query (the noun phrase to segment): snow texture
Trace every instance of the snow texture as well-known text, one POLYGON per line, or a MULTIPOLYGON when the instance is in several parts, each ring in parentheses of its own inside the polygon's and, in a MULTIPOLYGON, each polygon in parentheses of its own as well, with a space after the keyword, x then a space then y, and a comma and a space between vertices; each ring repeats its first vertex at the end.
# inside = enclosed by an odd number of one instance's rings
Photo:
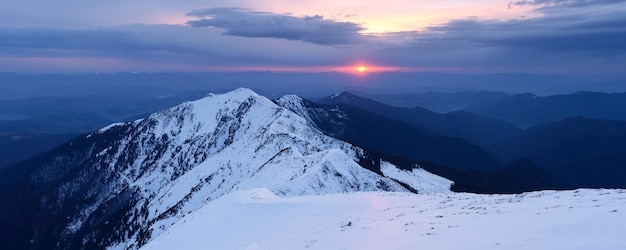
POLYGON ((425 195, 387 192, 364 192, 316 196, 280 197, 265 188, 234 192, 222 197, 183 218, 160 236, 142 248, 148 250, 171 249, 404 249, 626 249, 625 230, 626 190, 602 190, 544 191, 510 195, 481 195, 465 193, 437 193, 425 195))
POLYGON ((432 174, 421 168, 414 168, 410 171, 399 169, 395 165, 381 160, 381 172, 387 177, 406 184, 419 194, 436 193, 442 193, 451 192, 450 189, 454 182, 439 176, 432 174))

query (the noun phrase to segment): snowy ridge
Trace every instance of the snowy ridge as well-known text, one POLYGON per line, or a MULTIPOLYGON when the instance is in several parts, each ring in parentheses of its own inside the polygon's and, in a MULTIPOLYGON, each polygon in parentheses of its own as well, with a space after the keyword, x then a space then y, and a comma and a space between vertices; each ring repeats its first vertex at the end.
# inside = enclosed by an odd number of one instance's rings
POLYGON ((114 127, 118 126, 122 126, 125 124, 123 123, 113 123, 105 127, 100 129, 98 132, 99 133, 103 133, 108 130, 114 127))
POLYGON ((229 194, 220 198, 183 218, 168 230, 142 248, 147 250, 168 249, 291 249, 530 249, 625 249, 626 240, 623 236, 626 226, 623 222, 626 204, 626 190, 600 190, 548 191, 534 192, 515 195, 484 195, 457 193, 419 195, 408 193, 372 192, 349 193, 319 196, 278 197, 266 189, 253 189, 229 194))
POLYGON ((318 124, 321 120, 325 123, 329 123, 334 127, 338 129, 343 127, 343 122, 348 119, 346 115, 339 110, 334 110, 337 112, 331 113, 322 108, 317 107, 317 104, 307 101, 298 96, 294 95, 286 95, 274 101, 276 104, 293 112, 306 119, 309 123, 309 125, 315 127, 319 129, 318 124))
POLYGON ((450 189, 454 182, 439 176, 432 174, 421 168, 415 168, 410 171, 399 169, 395 165, 381 160, 381 171, 385 176, 406 184, 420 194, 445 193, 451 192, 450 189))
POLYGON ((75 154, 56 157, 52 162, 71 162, 72 169, 59 172, 56 163, 45 166, 31 177, 35 183, 54 183, 61 179, 69 179, 64 185, 59 186, 40 202, 45 205, 64 209, 59 204, 78 199, 87 201, 78 203, 77 212, 69 216, 62 242, 69 244, 76 242, 89 246, 134 249, 146 243, 166 230, 184 216, 233 191, 255 188, 267 188, 280 196, 341 193, 359 191, 384 191, 407 192, 399 183, 363 168, 356 163, 364 156, 364 150, 322 134, 304 118, 247 89, 239 89, 225 94, 214 95, 155 113, 144 119, 108 127, 96 133, 87 135, 83 142, 73 144, 75 154), (90 230, 108 236, 104 239, 96 237, 90 230), (78 232, 87 232, 79 239, 72 238, 78 232), (120 224, 109 225, 109 221, 122 221, 120 224))
POLYGON ((294 95, 286 95, 274 101, 278 104, 278 105, 291 111, 306 119, 306 120, 310 122, 310 124, 315 125, 315 124, 312 117, 310 112, 308 112, 309 107, 307 107, 304 103, 302 98, 298 96, 294 95))

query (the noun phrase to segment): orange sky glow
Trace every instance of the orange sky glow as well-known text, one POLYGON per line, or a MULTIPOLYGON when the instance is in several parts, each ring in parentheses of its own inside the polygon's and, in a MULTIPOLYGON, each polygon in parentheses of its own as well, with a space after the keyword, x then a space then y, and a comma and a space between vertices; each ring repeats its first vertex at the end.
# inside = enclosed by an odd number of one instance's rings
POLYGON ((360 64, 353 64, 355 65, 339 66, 321 66, 299 67, 287 67, 289 66, 282 67, 260 66, 229 66, 209 67, 205 67, 202 69, 209 71, 235 72, 242 71, 260 71, 283 72, 316 73, 321 72, 334 72, 361 75, 371 73, 400 72, 427 72, 431 71, 448 72, 459 72, 467 70, 466 68, 452 67, 401 67, 376 65, 360 64))
MULTIPOLYGON (((380 37, 393 36, 395 32, 416 31, 423 31, 429 27, 443 25, 452 20, 466 19, 501 20, 506 20, 537 15, 530 12, 530 8, 508 8, 508 3, 500 0, 484 0, 477 2, 464 1, 414 0, 364 1, 349 0, 345 1, 324 0, 314 1, 302 1, 278 0, 270 2, 260 2, 241 0, 233 1, 217 1, 209 7, 239 7, 258 11, 297 16, 323 15, 325 19, 356 23, 365 29, 361 33, 380 37)), ((249 67, 245 66, 237 67, 212 67, 207 70, 232 71, 242 70, 259 71, 292 72, 338 72, 356 74, 361 74, 387 72, 411 72, 430 71, 434 70, 452 72, 463 71, 463 69, 455 68, 409 67, 398 67, 391 65, 370 65, 364 64, 364 70, 357 69, 359 65, 331 66, 296 67, 249 67)), ((184 24, 188 17, 182 15, 179 20, 170 15, 167 22, 184 24)))
POLYGON ((457 0, 387 0, 383 1, 341 0, 283 0, 263 1, 241 0, 157 0, 115 0, 104 2, 65 0, 59 1, 25 0, 0 3, 1 34, 0 45, 0 69, 11 72, 159 72, 164 71, 187 72, 204 71, 223 72, 250 71, 293 72, 337 72, 361 76, 390 72, 498 73, 503 72, 547 73, 612 72, 623 75, 624 60, 622 20, 626 9, 626 1, 520 1, 486 0, 471 1, 457 0))

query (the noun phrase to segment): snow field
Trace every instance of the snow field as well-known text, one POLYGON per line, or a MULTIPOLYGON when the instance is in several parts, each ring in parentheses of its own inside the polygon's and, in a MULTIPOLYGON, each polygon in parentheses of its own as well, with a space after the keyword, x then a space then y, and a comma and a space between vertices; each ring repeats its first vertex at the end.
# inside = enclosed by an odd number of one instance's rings
POLYGON ((626 190, 599 190, 545 191, 511 195, 482 195, 463 193, 453 193, 418 195, 408 193, 368 192, 292 197, 278 197, 267 189, 253 189, 227 194, 185 217, 142 249, 306 249, 539 249, 626 249, 624 214, 626 210, 626 190))

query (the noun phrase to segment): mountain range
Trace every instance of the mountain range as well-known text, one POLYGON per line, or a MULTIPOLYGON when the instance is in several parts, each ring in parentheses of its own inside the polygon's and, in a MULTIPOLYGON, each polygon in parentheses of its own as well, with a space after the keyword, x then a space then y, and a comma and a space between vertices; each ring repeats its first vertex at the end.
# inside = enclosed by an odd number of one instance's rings
POLYGON ((539 96, 529 93, 516 95, 466 107, 465 110, 481 115, 510 122, 515 124, 523 128, 539 125, 549 122, 557 122, 564 119, 572 117, 581 117, 610 120, 626 120, 626 100, 626 93, 606 93, 583 91, 570 94, 565 94, 546 96, 539 96))
POLYGON ((329 135, 381 153, 393 156, 403 156, 416 161, 425 161, 463 170, 474 169, 491 169, 497 166, 497 162, 487 153, 478 146, 464 139, 438 133, 429 129, 411 124, 374 113, 362 107, 360 108, 353 103, 349 104, 323 105, 314 103, 296 96, 286 96, 276 100, 279 105, 291 110, 303 117, 307 118, 309 122, 329 135))
MULTIPOLYGON (((292 95, 285 96, 275 101, 281 106, 285 107, 304 117, 314 126, 329 135, 378 153, 378 156, 392 162, 398 166, 410 170, 413 166, 418 165, 431 172, 455 181, 452 190, 457 191, 485 193, 512 193, 560 187, 555 179, 531 161, 522 159, 506 164, 499 163, 492 155, 478 146, 464 139, 438 133, 417 124, 431 117, 445 116, 428 111, 414 113, 407 109, 390 107, 347 93, 343 93, 332 98, 345 100, 335 105, 318 104, 292 95), (366 110, 371 107, 394 111, 383 116, 366 110), (404 122, 407 111, 410 118, 415 118, 418 122, 404 122), (426 117, 419 117, 423 113, 426 117)), ((435 122, 424 122, 429 126, 434 126, 435 122)), ((464 127, 459 121, 455 126, 464 127)), ((492 119, 484 119, 487 123, 492 119)))
MULTIPOLYGON (((589 187, 624 188, 626 122, 576 117, 523 129, 506 122, 462 111, 442 114, 419 108, 397 108, 346 93, 331 96, 316 103, 294 95, 287 95, 272 101, 248 89, 238 89, 224 94, 211 94, 199 100, 184 103, 129 122, 115 123, 93 132, 80 135, 51 150, 0 170, 0 249, 103 249, 163 248, 180 241, 180 234, 199 237, 188 230, 199 230, 200 225, 186 222, 196 220, 223 223, 201 211, 217 211, 223 215, 228 208, 248 214, 247 203, 259 211, 259 204, 267 204, 288 214, 321 214, 320 219, 338 223, 340 232, 360 228, 356 233, 365 235, 363 217, 345 217, 352 211, 383 214, 377 222, 394 220, 402 216, 380 211, 405 210, 408 206, 425 211, 432 209, 410 201, 402 202, 393 197, 400 196, 404 199, 423 199, 408 193, 424 195, 425 202, 436 200, 438 211, 447 211, 445 217, 477 212, 489 221, 512 204, 522 203, 537 214, 534 197, 548 196, 553 198, 539 200, 541 204, 562 196, 567 198, 570 209, 596 195, 604 195, 603 191, 586 191, 582 197, 577 191, 549 194, 545 191, 514 196, 492 196, 487 204, 484 197, 449 192, 518 193, 535 190, 589 187), (316 210, 302 210, 300 205, 285 209, 285 202, 293 204, 323 204, 315 198, 336 193, 338 198, 323 199, 331 206, 346 207, 338 200, 370 199, 375 209, 350 209, 338 217, 316 210), (481 142, 471 135, 482 135, 491 139, 481 142)), ((435 232, 407 226, 421 217, 413 213, 406 221, 389 228, 397 236, 402 223, 409 232, 427 235, 435 232)), ((611 199, 622 194, 618 190, 601 199, 610 211, 603 219, 618 213, 611 199)), ((252 237, 244 246, 288 246, 252 237)), ((327 236, 293 243, 315 246, 315 242, 333 238, 327 236)), ((577 209, 582 214, 600 212, 595 205, 593 209, 577 209)), ((225 225, 204 225, 213 233, 225 225)), ((247 216, 244 225, 254 225, 253 217, 247 216)), ((275 213, 257 214, 271 219, 275 213)), ((431 215, 434 223, 444 215, 431 215)), ((528 235, 521 233, 514 239, 523 239, 528 235)), ((521 216, 521 210, 508 210, 521 216)), ((517 241, 503 241, 509 244, 521 244, 517 241)), ((550 225, 561 225, 555 219, 550 225)))
POLYGON ((181 218, 217 198, 233 191, 254 188, 267 188, 279 196, 292 196, 364 191, 421 192, 449 192, 452 182, 424 171, 405 171, 372 156, 365 150, 325 135, 310 125, 306 119, 247 89, 240 89, 221 95, 213 95, 155 113, 146 118, 124 123, 113 124, 95 132, 79 136, 51 151, 2 172, 3 177, 11 174, 13 178, 0 181, 1 240, 3 249, 37 249, 118 248, 135 249, 142 246, 159 235, 181 218))
POLYGON ((400 121, 447 136, 461 138, 480 146, 489 151, 493 150, 496 146, 504 140, 520 132, 521 129, 510 123, 490 118, 485 117, 464 111, 456 111, 443 114, 431 111, 421 107, 407 108, 397 107, 391 106, 361 97, 356 96, 348 92, 344 92, 337 95, 333 95, 318 101, 321 104, 334 105, 343 104, 355 107, 389 118, 400 121))
MULTIPOLYGON (((433 160, 415 153, 404 153, 399 149, 391 150, 397 155, 418 161, 427 161, 436 165, 449 167, 454 170, 431 166, 429 170, 455 181, 454 190, 477 192, 517 192, 543 189, 593 187, 598 188, 611 188, 626 187, 626 179, 622 178, 626 170, 626 148, 624 144, 626 136, 626 125, 624 121, 590 118, 576 116, 523 129, 509 123, 464 111, 454 111, 443 114, 434 112, 421 108, 406 108, 390 106, 344 92, 321 100, 321 103, 333 104, 342 110, 358 109, 374 113, 385 118, 369 117, 370 121, 380 121, 391 124, 388 120, 405 123, 421 131, 431 131, 444 136, 463 139, 468 143, 481 146, 483 154, 473 152, 472 156, 487 155, 494 158, 495 167, 485 168, 488 164, 476 159, 469 161, 464 154, 448 154, 445 149, 455 148, 454 143, 446 142, 440 154, 429 152, 429 156, 436 156, 437 160, 433 160), (483 162, 481 166, 463 167, 454 163, 440 161, 450 155, 455 155, 454 159, 461 159, 460 163, 473 162, 483 162)), ((626 101, 626 95, 580 92, 572 95, 544 97, 545 100, 553 100, 562 99, 564 103, 576 104, 589 107, 585 109, 568 108, 559 114, 560 107, 552 101, 543 101, 539 104, 529 104, 537 107, 537 117, 541 117, 541 110, 554 111, 553 120, 571 114, 586 114, 591 117, 610 117, 620 120, 620 113, 610 111, 619 107, 610 105, 626 101)), ((391 139, 374 142, 363 142, 356 139, 345 137, 340 138, 364 147, 383 148, 382 153, 390 153, 383 149, 394 148, 383 142, 398 142, 409 133, 399 129, 391 129, 383 136, 391 139)), ((412 148, 410 144, 402 144, 403 149, 412 148)), ((428 143, 431 148, 438 148, 432 143, 428 143)), ((518 109, 525 109, 522 104, 518 109)), ((528 117, 535 117, 529 112, 528 117)), ((460 151, 469 152, 466 148, 460 151)), ((494 107, 499 105, 497 101, 494 107)))

